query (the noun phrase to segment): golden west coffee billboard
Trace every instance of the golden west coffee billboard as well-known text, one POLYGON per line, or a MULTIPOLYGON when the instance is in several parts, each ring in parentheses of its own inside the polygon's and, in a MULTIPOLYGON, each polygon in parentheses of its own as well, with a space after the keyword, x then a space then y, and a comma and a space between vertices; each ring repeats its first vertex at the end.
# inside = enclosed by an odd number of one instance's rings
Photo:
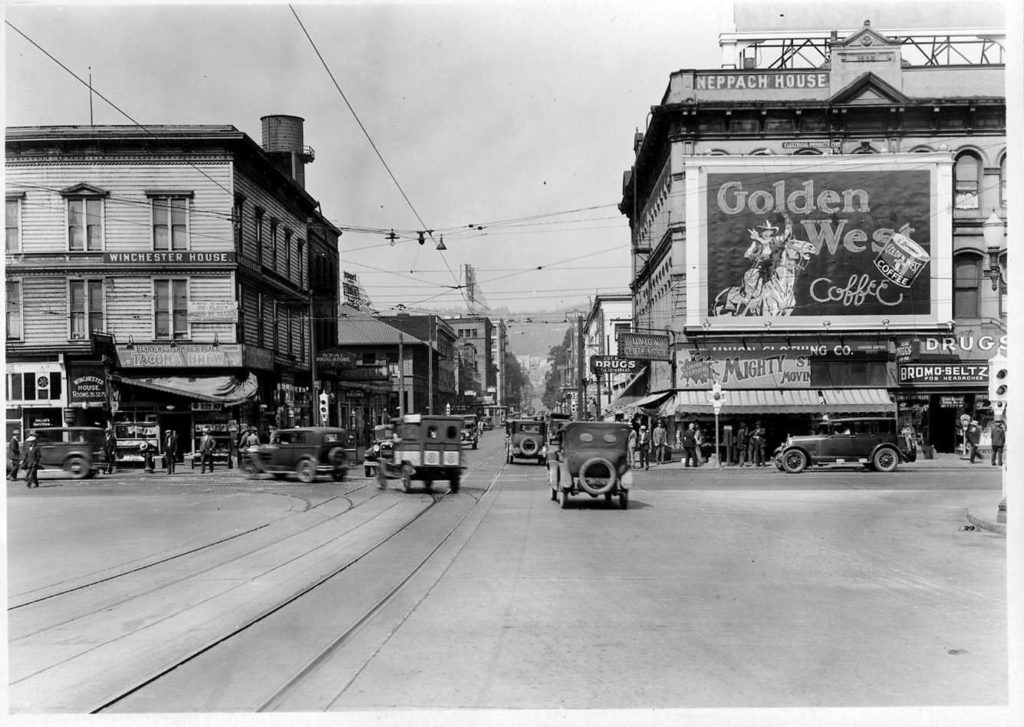
POLYGON ((686 163, 686 196, 687 325, 713 330, 806 330, 829 331, 937 324, 951 319, 952 163, 947 154, 837 156, 823 155, 697 159, 686 163))

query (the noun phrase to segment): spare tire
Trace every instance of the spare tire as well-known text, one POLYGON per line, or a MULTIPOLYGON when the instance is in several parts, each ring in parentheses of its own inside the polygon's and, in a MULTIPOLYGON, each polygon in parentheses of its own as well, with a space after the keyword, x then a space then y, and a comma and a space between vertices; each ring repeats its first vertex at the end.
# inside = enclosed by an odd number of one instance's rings
POLYGON ((600 495, 611 491, 617 483, 617 474, 614 465, 607 459, 603 457, 593 457, 583 462, 579 470, 579 484, 583 490, 592 495, 600 495), (596 482, 599 478, 602 482, 596 482))
POLYGON ((531 437, 526 437, 521 440, 519 444, 520 450, 525 456, 532 456, 536 455, 540 448, 539 441, 531 437))

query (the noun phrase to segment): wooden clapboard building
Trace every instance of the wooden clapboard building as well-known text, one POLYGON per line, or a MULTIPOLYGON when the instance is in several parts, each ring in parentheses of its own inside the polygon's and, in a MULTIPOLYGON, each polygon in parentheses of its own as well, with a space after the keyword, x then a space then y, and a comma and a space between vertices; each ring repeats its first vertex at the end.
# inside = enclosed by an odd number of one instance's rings
POLYGON ((116 425, 125 447, 172 427, 187 445, 204 426, 212 427, 225 447, 240 424, 287 426, 313 422, 314 348, 335 344, 339 231, 322 216, 318 203, 304 188, 303 166, 314 158, 302 138, 303 119, 291 116, 264 116, 262 146, 233 126, 66 126, 8 128, 6 139, 6 357, 7 430, 62 424, 116 425))

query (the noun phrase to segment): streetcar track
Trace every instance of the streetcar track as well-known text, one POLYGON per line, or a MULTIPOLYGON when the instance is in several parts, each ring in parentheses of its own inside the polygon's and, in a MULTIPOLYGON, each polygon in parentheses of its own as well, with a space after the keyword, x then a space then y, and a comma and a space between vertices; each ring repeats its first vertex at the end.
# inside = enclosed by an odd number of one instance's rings
POLYGON ((260 614, 188 655, 131 688, 109 699, 87 712, 94 715, 103 712, 129 696, 157 681, 162 677, 207 652, 237 636, 263 620, 291 605, 310 592, 326 583, 369 555, 402 532, 435 506, 449 493, 450 489, 443 492, 441 497, 435 499, 400 527, 356 556, 347 560, 344 564, 300 590, 288 598, 264 610, 260 614))
MULTIPOLYGON (((37 604, 86 589, 107 583, 116 579, 136 574, 167 563, 199 553, 215 546, 224 544, 271 526, 290 517, 292 512, 244 531, 186 550, 98 579, 7 607, 9 612, 18 609, 37 604)), ((364 484, 340 495, 336 495, 302 511, 308 512, 341 497, 349 502, 350 508, 328 518, 320 524, 327 523, 358 507, 346 496, 368 486, 364 484)))

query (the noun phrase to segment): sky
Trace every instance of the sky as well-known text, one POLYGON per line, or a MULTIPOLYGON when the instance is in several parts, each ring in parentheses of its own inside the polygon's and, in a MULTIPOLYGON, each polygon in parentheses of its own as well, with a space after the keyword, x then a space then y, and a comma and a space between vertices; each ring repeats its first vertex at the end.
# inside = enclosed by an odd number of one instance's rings
MULTIPOLYGON (((866 3, 856 7, 833 0, 776 0, 769 11, 757 0, 709 0, 475 1, 389 4, 367 0, 362 2, 221 4, 132 3, 113 5, 7 4, 6 20, 83 79, 92 74, 93 86, 132 118, 94 97, 95 124, 231 124, 260 142, 262 115, 287 113, 305 118, 305 140, 317 157, 306 169, 306 187, 332 222, 346 230, 341 240, 343 269, 358 275, 378 311, 464 308, 463 265, 470 264, 490 305, 522 313, 587 305, 592 295, 629 292, 629 221, 618 212, 623 176, 633 162, 633 132, 644 129, 650 107, 659 102, 675 69, 720 67, 719 34, 735 30, 738 23, 857 28, 871 12, 879 29, 909 17, 927 25, 964 4, 947 1, 866 3), (420 247, 416 230, 435 230, 420 247), (384 236, 392 228, 399 238, 392 246, 384 236), (443 236, 446 252, 435 249, 443 236)), ((89 124, 89 89, 11 28, 6 27, 5 117, 7 126, 89 124)))
MULTIPOLYGON (((633 132, 644 127, 649 108, 660 101, 673 69, 719 66, 718 33, 730 29, 732 10, 728 2, 614 2, 329 3, 263 4, 134 4, 113 6, 7 5, 6 20, 84 79, 91 73, 94 87, 140 124, 231 124, 260 141, 262 115, 291 114, 305 118, 305 143, 315 149, 316 160, 306 167, 306 187, 332 223, 376 232, 346 231, 342 238, 342 268, 358 275, 378 310, 462 307, 462 264, 474 265, 480 286, 491 306, 518 311, 548 310, 584 301, 597 293, 625 293, 629 285, 629 221, 618 212, 623 174, 633 164, 633 132), (369 143, 345 98, 397 180, 397 186, 369 143), (434 229, 434 241, 418 246, 415 230, 434 229), (344 94, 340 93, 304 32, 303 25, 344 94), (401 238, 391 247, 381 231, 392 228, 401 238), (435 249, 443 233, 446 252, 435 249)), ((89 90, 10 27, 6 28, 6 125, 89 124, 89 90)), ((95 124, 133 123, 94 96, 95 124)))

